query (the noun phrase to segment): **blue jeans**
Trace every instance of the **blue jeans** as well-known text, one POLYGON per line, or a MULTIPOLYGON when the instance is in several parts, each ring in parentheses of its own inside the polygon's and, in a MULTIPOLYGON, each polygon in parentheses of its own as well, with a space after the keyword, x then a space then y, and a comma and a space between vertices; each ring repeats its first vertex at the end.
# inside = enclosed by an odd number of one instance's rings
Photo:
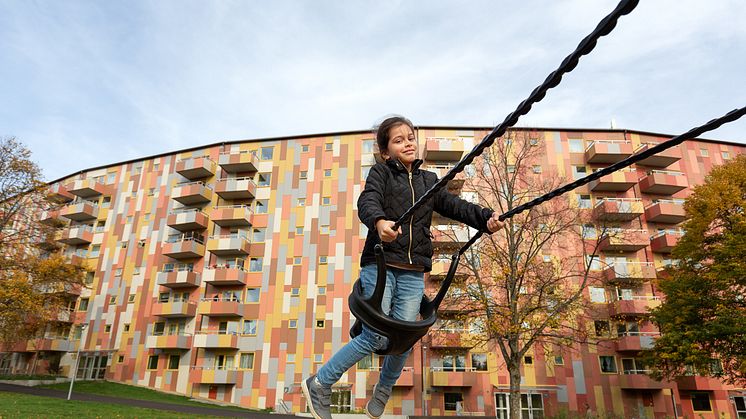
MULTIPOLYGON (((409 321, 415 321, 417 317, 424 290, 424 272, 419 272, 387 267, 386 287, 382 301, 382 311, 397 319, 409 321)), ((353 339, 343 347, 324 365, 317 372, 317 379, 322 385, 329 386, 337 382, 344 373, 359 361, 376 350, 385 348, 388 343, 388 339, 370 329, 364 323, 362 333, 353 339)), ((379 379, 379 386, 390 388, 395 384, 412 349, 402 354, 385 356, 379 379)), ((374 263, 361 268, 360 277, 362 282, 364 297, 368 298, 373 294, 377 279, 377 267, 374 263)))

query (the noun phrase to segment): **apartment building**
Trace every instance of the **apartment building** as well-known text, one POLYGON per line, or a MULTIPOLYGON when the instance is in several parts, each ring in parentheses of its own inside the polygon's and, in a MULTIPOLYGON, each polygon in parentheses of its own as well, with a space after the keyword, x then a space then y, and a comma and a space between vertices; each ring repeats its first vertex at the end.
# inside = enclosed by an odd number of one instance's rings
MULTIPOLYGON (((37 339, 17 345, 0 354, 0 372, 42 372, 54 364, 71 376, 79 349, 78 379, 105 379, 244 406, 281 412, 306 411, 299 385, 347 341, 353 320, 346 301, 359 269, 359 256, 368 230, 357 219, 356 201, 376 154, 372 133, 362 131, 292 137, 224 142, 90 169, 50 183, 49 193, 60 207, 39 214, 39 222, 62 224, 56 239, 69 261, 91 269, 86 287, 57 290, 69 296, 70 308, 37 339)), ((683 200, 712 168, 745 151, 742 145, 710 140, 690 141, 619 172, 607 175, 571 193, 573 199, 596 219, 626 225, 602 243, 596 272, 604 279, 603 286, 589 287, 585 296, 598 308, 595 331, 615 338, 602 346, 586 345, 547 355, 538 348, 524 359, 521 388, 524 417, 539 418, 564 411, 610 413, 623 417, 735 417, 746 414, 746 391, 696 374, 665 383, 649 379, 636 354, 653 343, 658 331, 646 319, 648 310, 661 302, 652 281, 671 260, 670 252, 682 232, 678 224, 684 220, 683 200)), ((495 348, 470 345, 467 324, 460 329, 435 329, 416 345, 386 411, 398 415, 483 415, 507 418, 508 375, 495 348)), ((671 136, 624 130, 532 128, 546 149, 538 173, 555 173, 571 180, 618 161, 671 136)), ((417 132, 426 169, 444 174, 489 131, 485 128, 420 127, 417 132)), ((378 378, 381 359, 372 355, 347 372, 334 388, 333 404, 339 412, 362 410, 378 378)), ((447 260, 436 259, 428 282, 431 289, 448 269, 447 260)), ((434 227, 434 245, 448 247, 453 238, 437 234, 445 220, 437 218, 434 227)), ((460 174, 448 187, 463 194, 465 174, 460 174)))

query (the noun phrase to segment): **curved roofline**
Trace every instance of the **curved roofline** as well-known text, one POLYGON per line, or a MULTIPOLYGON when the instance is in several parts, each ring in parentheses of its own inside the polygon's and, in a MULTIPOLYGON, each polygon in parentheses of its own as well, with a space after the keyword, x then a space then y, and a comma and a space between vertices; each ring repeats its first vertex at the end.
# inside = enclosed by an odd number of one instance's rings
MULTIPOLYGON (((373 132, 369 129, 364 130, 353 130, 311 134, 298 134, 287 136, 249 139, 227 140, 151 155, 102 165, 80 170, 46 183, 50 185, 78 174, 136 162, 217 146, 244 143, 289 140, 304 138, 323 137, 346 135, 367 134, 373 132)), ((621 132, 664 137, 671 137, 675 135, 644 131, 625 129, 584 128, 554 127, 511 127, 510 130, 525 131, 529 130, 550 131, 593 132, 621 132)), ((469 130, 492 131, 495 127, 475 126, 418 125, 417 125, 415 129, 440 130, 469 130)), ((692 140, 730 145, 742 146, 746 145, 738 142, 698 138, 692 140)))

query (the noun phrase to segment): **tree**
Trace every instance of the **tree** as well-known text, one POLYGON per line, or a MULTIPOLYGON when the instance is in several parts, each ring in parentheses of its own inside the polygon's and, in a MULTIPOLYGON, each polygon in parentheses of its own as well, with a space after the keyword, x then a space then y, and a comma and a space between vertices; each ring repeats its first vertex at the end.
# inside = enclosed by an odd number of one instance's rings
POLYGON ((41 170, 31 159, 31 152, 21 143, 14 138, 1 138, 0 143, 0 344, 10 345, 34 336, 51 322, 58 321, 60 311, 65 309, 68 303, 68 291, 82 285, 86 270, 67 263, 63 257, 55 252, 58 248, 52 242, 44 249, 39 244, 54 237, 54 227, 46 226, 36 222, 39 213, 55 204, 46 199, 45 191, 47 186, 41 179, 41 170))
MULTIPOLYGON (((496 346, 504 361, 510 377, 510 417, 520 417, 520 394, 521 366, 526 355, 538 347, 548 355, 575 342, 587 342, 589 338, 586 301, 583 290, 593 280, 590 268, 602 235, 589 238, 581 234, 590 214, 573 204, 568 196, 561 196, 508 219, 505 229, 481 240, 465 253, 464 268, 469 271, 460 285, 459 315, 464 319, 446 318, 445 322, 471 319, 474 344, 481 340, 484 345, 496 346)), ((560 176, 551 173, 543 159, 545 147, 542 140, 533 132, 512 131, 489 148, 467 173, 467 183, 480 203, 503 213, 564 184, 560 176)))
POLYGON ((652 318, 659 326, 661 335, 648 355, 648 360, 657 378, 670 378, 693 373, 723 377, 729 382, 746 381, 746 261, 743 256, 746 251, 746 156, 739 156, 732 161, 712 170, 703 184, 696 187, 683 205, 689 218, 684 225, 684 234, 671 253, 678 263, 668 269, 668 275, 659 280, 659 288, 665 296, 664 302, 652 312, 652 318))

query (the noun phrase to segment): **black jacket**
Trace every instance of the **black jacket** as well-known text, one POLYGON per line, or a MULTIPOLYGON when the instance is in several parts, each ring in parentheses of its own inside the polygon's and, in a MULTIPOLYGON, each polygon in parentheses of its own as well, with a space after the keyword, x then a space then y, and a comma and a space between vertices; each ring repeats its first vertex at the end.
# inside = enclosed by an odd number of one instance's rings
MULTIPOLYGON (((358 208, 359 218, 369 229, 361 259, 361 267, 375 262, 374 246, 381 242, 375 227, 376 222, 381 219, 396 221, 418 199, 438 181, 437 174, 419 169, 423 160, 416 160, 413 164, 410 183, 410 174, 402 163, 397 160, 389 160, 385 163, 378 163, 372 167, 366 180, 365 187, 358 200, 358 208)), ((419 208, 410 219, 405 221, 400 228, 402 232, 394 242, 384 243, 386 262, 418 265, 424 267, 427 273, 431 270, 433 253, 430 228, 433 211, 482 231, 487 231, 486 224, 493 211, 468 202, 448 192, 443 187, 426 203, 419 208)))

